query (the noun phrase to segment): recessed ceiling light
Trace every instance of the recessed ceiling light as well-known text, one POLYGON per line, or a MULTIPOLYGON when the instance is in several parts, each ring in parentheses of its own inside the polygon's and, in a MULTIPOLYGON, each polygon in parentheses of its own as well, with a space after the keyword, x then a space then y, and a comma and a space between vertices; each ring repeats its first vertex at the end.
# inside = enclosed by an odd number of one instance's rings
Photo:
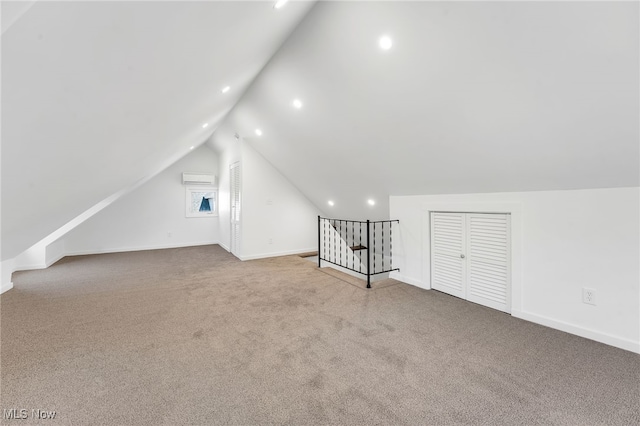
POLYGON ((303 105, 300 99, 294 99, 292 103, 293 106, 298 109, 301 109, 303 105))
POLYGON ((328 203, 329 206, 334 206, 334 202, 331 200, 329 200, 328 203))
POLYGON ((369 199, 368 201, 367 199, 367 203, 371 206, 374 206, 375 205, 375 201, 373 199, 369 199))
POLYGON ((258 136, 262 136, 262 134, 263 134, 261 129, 257 129, 256 128, 255 133, 258 136))
POLYGON ((188 149, 193 150, 194 148, 194 146, 192 146, 188 149))
POLYGON ((279 0, 274 4, 274 8, 277 9, 279 9, 285 6, 288 1, 289 0, 279 0))
POLYGON ((209 125, 209 123, 204 123, 202 126, 203 129, 208 127, 209 125))
POLYGON ((222 93, 226 93, 230 90, 230 86, 228 86, 224 87, 221 91, 222 93))
POLYGON ((385 50, 389 50, 392 46, 393 45, 392 41, 390 37, 386 35, 383 36, 379 38, 379 45, 381 49, 385 50))

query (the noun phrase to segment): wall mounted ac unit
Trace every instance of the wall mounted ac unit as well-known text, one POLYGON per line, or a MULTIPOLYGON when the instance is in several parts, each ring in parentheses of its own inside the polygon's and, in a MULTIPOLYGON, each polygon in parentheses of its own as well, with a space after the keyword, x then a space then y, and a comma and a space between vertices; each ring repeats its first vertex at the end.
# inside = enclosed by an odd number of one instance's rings
POLYGON ((184 172, 182 175, 182 181, 183 185, 215 185, 216 181, 216 176, 211 174, 193 173, 184 172))

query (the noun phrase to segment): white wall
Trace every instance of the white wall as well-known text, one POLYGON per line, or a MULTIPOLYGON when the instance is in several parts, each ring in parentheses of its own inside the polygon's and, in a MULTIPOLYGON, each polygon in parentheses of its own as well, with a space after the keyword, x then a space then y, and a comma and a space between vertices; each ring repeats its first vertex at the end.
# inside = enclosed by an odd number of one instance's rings
POLYGON ((317 216, 321 213, 302 193, 247 142, 241 141, 242 165, 242 260, 248 259, 313 251, 317 249, 317 216))
POLYGON ((512 315, 518 317, 636 352, 640 352, 640 188, 629 188, 507 193, 411 196, 390 196, 390 217, 400 220, 400 233, 394 241, 394 264, 400 267, 400 273, 395 275, 398 279, 425 288, 430 288, 429 254, 429 210, 511 212, 512 219, 512 315), (596 307, 582 303, 582 287, 596 289, 596 307))
POLYGON ((65 252, 70 255, 174 247, 218 243, 218 217, 192 218, 185 218, 185 187, 181 181, 181 172, 197 172, 218 174, 218 157, 214 151, 205 144, 169 167, 161 173, 135 190, 127 194, 68 233, 64 238, 65 252))

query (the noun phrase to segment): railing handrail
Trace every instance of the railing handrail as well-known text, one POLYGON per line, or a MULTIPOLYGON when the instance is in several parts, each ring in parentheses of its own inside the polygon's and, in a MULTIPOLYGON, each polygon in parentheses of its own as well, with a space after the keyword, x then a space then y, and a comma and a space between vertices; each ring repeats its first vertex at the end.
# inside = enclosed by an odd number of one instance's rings
MULTIPOLYGON (((347 219, 331 218, 319 216, 320 219, 329 220, 340 221, 347 222, 362 223, 366 225, 367 221, 362 221, 347 219)), ((394 222, 399 223, 399 220, 395 219, 396 220, 389 219, 389 220, 369 221, 371 223, 394 222)))
POLYGON ((393 246, 393 223, 400 223, 397 219, 373 221, 368 220, 364 221, 322 217, 318 214, 318 267, 322 267, 322 261, 324 261, 367 276, 367 288, 371 288, 371 276, 394 271, 399 271, 399 268, 393 268, 392 250, 393 246), (363 259, 356 254, 355 250, 359 251, 366 250, 366 272, 362 271, 363 259), (379 252, 376 246, 376 231, 381 223, 381 242, 379 252), (389 250, 385 260, 385 224, 388 224, 388 244, 389 250), (327 236, 326 227, 322 226, 322 220, 335 230, 327 236), (340 252, 339 263, 336 251, 336 237, 334 232, 337 232, 340 240, 337 248, 340 252), (376 266, 376 256, 381 256, 381 271, 376 266), (358 224, 358 244, 356 244, 355 234, 355 224, 358 224), (349 224, 351 224, 351 243, 349 243, 349 224), (343 264, 343 254, 344 250, 348 250, 343 264), (357 257, 359 268, 355 270, 355 261, 357 257), (373 228, 373 240, 371 240, 371 228, 373 228), (363 236, 366 246, 361 245, 363 236), (388 263, 387 269, 385 269, 385 262, 386 258, 388 263), (373 269, 371 265, 371 258, 373 254, 373 269), (363 225, 366 225, 366 235, 363 229, 363 225), (349 258, 351 258, 351 267, 349 267, 349 258), (343 241, 346 245, 343 250, 343 241), (344 231, 343 236, 343 224, 345 224, 344 231), (351 256, 348 255, 351 250, 351 256))

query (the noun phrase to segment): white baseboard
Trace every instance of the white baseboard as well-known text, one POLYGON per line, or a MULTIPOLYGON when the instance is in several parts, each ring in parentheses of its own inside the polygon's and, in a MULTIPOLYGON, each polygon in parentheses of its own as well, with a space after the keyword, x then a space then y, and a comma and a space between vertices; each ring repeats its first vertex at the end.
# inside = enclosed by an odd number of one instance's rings
POLYGON ((230 248, 224 244, 220 242, 217 243, 217 244, 228 252, 231 252, 230 248))
POLYGON ((13 288, 13 284, 12 282, 8 282, 10 283, 0 285, 0 294, 1 294, 7 291, 12 289, 13 288))
POLYGON ((285 256, 292 255, 307 253, 312 252, 317 250, 317 247, 313 247, 315 248, 301 249, 281 252, 265 253, 256 255, 242 256, 238 257, 243 261, 260 259, 265 258, 285 256))
POLYGON ((45 269, 49 266, 43 263, 39 263, 37 264, 26 264, 18 265, 13 268, 13 272, 22 271, 45 269))
POLYGON ((592 340, 636 353, 640 353, 640 341, 636 341, 605 333, 600 332, 565 322, 552 319, 544 316, 522 311, 512 311, 511 315, 515 317, 542 325, 572 334, 592 340))
POLYGON ((31 264, 23 264, 18 266, 14 266, 13 271, 21 271, 45 269, 67 256, 76 256, 98 254, 103 254, 123 252, 141 251, 150 250, 176 248, 218 244, 217 242, 199 242, 197 243, 187 243, 163 245, 133 247, 121 248, 114 248, 74 251, 62 253, 51 259, 45 263, 31 264))
POLYGON ((219 244, 217 241, 210 241, 208 242, 186 243, 143 246, 119 248, 94 249, 90 250, 70 251, 63 256, 74 256, 98 254, 116 253, 138 251, 155 250, 175 248, 209 245, 219 244))
POLYGON ((405 276, 400 273, 400 272, 395 271, 390 273, 390 278, 394 279, 398 281, 418 287, 424 289, 430 289, 429 287, 424 285, 421 280, 405 276))

